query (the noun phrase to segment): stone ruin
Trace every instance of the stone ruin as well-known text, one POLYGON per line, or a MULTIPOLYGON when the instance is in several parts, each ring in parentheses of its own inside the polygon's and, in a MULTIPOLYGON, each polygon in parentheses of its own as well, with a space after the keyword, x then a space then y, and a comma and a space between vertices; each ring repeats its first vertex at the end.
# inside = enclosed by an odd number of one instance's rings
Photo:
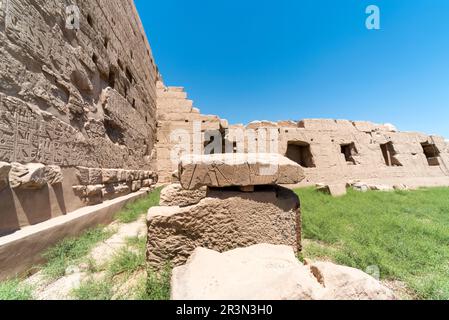
POLYGON ((197 247, 204 247, 222 252, 232 249, 244 247, 260 243, 287 245, 293 248, 297 253, 301 251, 301 228, 300 205, 298 197, 294 192, 278 185, 285 183, 296 183, 304 179, 303 170, 299 165, 277 154, 260 154, 256 155, 240 154, 197 156, 183 158, 179 165, 179 177, 180 183, 172 184, 162 190, 160 206, 151 208, 148 214, 148 260, 151 266, 159 269, 169 263, 178 266, 184 264, 197 247))
POLYGON ((334 264, 329 262, 299 262, 291 247, 260 244, 249 247, 237 249, 222 253, 204 248, 197 248, 190 258, 187 264, 174 269, 171 284, 171 299, 176 300, 396 300, 394 293, 374 278, 359 270, 334 264))
POLYGON ((116 212, 128 202, 143 196, 157 184, 175 183, 163 190, 160 206, 150 213, 150 231, 157 235, 149 240, 150 261, 156 266, 172 258, 178 265, 185 262, 198 245, 221 252, 266 241, 275 244, 286 244, 300 251, 299 200, 286 186, 318 185, 321 190, 338 196, 344 194, 347 184, 359 191, 427 186, 449 186, 449 143, 442 137, 413 132, 401 132, 391 125, 380 125, 363 121, 312 119, 297 121, 256 121, 247 125, 231 124, 215 115, 204 115, 194 105, 183 88, 166 86, 156 64, 133 0, 93 0, 78 1, 80 29, 67 28, 66 4, 62 1, 8 0, 0 3, 0 280, 26 272, 45 249, 65 237, 77 235, 87 228, 110 222, 116 212), (180 129, 191 138, 181 151, 177 149, 179 141, 172 134, 180 129), (280 174, 258 174, 260 169, 278 163, 280 174), (241 160, 241 154, 272 154, 254 161, 241 160), (181 158, 186 154, 193 154, 191 158, 181 158), (205 159, 203 154, 216 154, 205 159), (271 151, 272 143, 279 147, 271 151), (179 254, 173 249, 180 246, 179 254), (235 161, 228 164, 231 156, 235 161))
POLYGON ((174 265, 171 284, 171 299, 178 300, 345 300, 351 299, 386 300, 396 299, 393 292, 362 271, 325 262, 300 263, 297 256, 301 251, 301 226, 300 203, 298 197, 294 192, 278 185, 288 183, 297 183, 304 179, 303 169, 297 163, 277 154, 229 154, 225 155, 194 156, 182 158, 178 169, 180 183, 171 184, 162 190, 160 206, 149 209, 147 218, 148 230, 147 257, 150 266, 155 270, 174 265))

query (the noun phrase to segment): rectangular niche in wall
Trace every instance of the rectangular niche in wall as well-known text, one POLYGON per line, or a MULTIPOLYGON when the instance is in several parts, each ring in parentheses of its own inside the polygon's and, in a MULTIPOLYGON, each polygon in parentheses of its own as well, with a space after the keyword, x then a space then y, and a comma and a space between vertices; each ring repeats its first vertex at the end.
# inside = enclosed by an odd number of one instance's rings
POLYGON ((355 143, 351 143, 347 144, 342 144, 341 147, 341 153, 343 154, 348 165, 356 165, 357 163, 355 159, 354 160, 354 156, 358 155, 358 153, 355 143))
POLYGON ((316 167, 311 150, 310 144, 303 142, 289 142, 288 144, 286 157, 300 165, 305 168, 314 168, 316 167))
POLYGON ((396 152, 394 148, 393 142, 389 142, 385 144, 381 144, 380 146, 385 162, 387 166, 402 166, 402 165, 396 158, 397 153, 396 152))
POLYGON ((429 166, 438 166, 440 165, 440 161, 439 159, 440 153, 436 145, 427 142, 421 144, 423 149, 423 151, 427 159, 429 166))

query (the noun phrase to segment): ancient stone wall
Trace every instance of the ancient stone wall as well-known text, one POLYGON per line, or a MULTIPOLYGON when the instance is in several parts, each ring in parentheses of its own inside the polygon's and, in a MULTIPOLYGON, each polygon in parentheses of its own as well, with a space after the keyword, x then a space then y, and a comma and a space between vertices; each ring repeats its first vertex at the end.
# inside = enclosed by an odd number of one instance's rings
POLYGON ((160 181, 166 183, 171 181, 172 175, 178 168, 178 160, 183 153, 200 153, 204 151, 205 132, 220 132, 224 133, 228 126, 227 122, 214 115, 202 115, 199 109, 193 107, 193 101, 188 99, 187 94, 182 87, 166 87, 161 80, 157 85, 157 141, 156 145, 157 157, 157 169, 160 181), (187 145, 177 143, 183 140, 187 145))
POLYGON ((157 179, 152 169, 152 156, 156 134, 156 84, 158 74, 146 36, 132 0, 63 1, 59 0, 1 0, 0 5, 0 160, 4 169, 0 169, 0 198, 0 234, 10 232, 27 225, 37 223, 74 210, 87 204, 95 203, 139 189, 139 185, 147 185, 157 179), (88 184, 80 179, 82 168, 90 168, 104 174, 93 184, 88 184), (66 11, 68 6, 74 4, 79 8, 79 30, 67 27, 67 19, 73 11, 66 11), (51 166, 58 172, 58 180, 46 178, 45 174, 51 166), (131 175, 114 178, 117 172, 112 169, 134 170, 131 175), (40 169, 31 168, 29 164, 40 164, 40 169))
POLYGON ((160 82, 158 92, 158 140, 157 147, 158 169, 161 181, 169 182, 179 160, 178 154, 185 154, 186 150, 194 154, 204 154, 225 152, 244 153, 277 153, 284 155, 298 163, 305 169, 306 178, 301 184, 308 185, 319 183, 347 183, 355 180, 378 179, 392 184, 413 182, 413 178, 422 178, 427 180, 415 180, 415 186, 423 186, 432 185, 431 179, 445 178, 444 183, 449 185, 449 144, 442 137, 413 132, 399 132, 391 125, 378 125, 370 122, 341 120, 309 119, 297 122, 293 121, 270 122, 266 121, 256 121, 246 125, 228 125, 227 121, 214 116, 202 116, 197 109, 192 108, 192 101, 187 100, 182 88, 166 88, 160 82), (184 129, 188 140, 179 134, 172 135, 175 129, 184 129), (215 144, 214 133, 221 133, 221 143, 215 144), (220 150, 211 149, 214 143, 220 150), (182 146, 186 140, 188 146, 182 146))

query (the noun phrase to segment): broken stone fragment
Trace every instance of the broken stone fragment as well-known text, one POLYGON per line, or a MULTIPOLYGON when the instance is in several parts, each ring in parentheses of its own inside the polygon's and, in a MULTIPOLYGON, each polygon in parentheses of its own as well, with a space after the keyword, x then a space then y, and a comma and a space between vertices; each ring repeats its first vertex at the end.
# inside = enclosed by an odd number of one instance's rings
POLYGON ((9 181, 8 183, 9 177, 9 173, 11 169, 11 165, 9 163, 1 162, 0 163, 0 191, 8 187, 9 181))
POLYGON ((203 187, 197 190, 184 190, 180 184, 172 184, 162 189, 160 197, 160 206, 175 206, 184 207, 197 204, 198 203, 207 196, 207 187, 203 187))
POLYGON ((137 181, 133 181, 131 185, 131 191, 134 192, 139 191, 142 187, 142 181, 138 180, 137 181))
POLYGON ((171 299, 176 300, 340 300, 394 300, 395 296, 392 291, 367 274, 359 270, 328 263, 318 262, 308 266, 300 263, 291 247, 265 244, 260 244, 252 246, 221 253, 203 248, 197 248, 184 266, 178 267, 173 270, 171 284, 171 299))
POLYGON ((87 196, 86 192, 87 186, 80 185, 78 186, 73 186, 72 188, 76 196, 82 198, 87 196))
POLYGON ((347 194, 346 184, 334 184, 326 185, 318 184, 317 186, 317 190, 320 192, 328 194, 334 197, 339 197, 343 196, 347 194))
POLYGON ((82 185, 94 185, 101 184, 103 183, 102 174, 102 169, 95 168, 77 167, 78 170, 77 175, 79 180, 82 185))
POLYGON ((161 268, 168 260, 175 266, 183 265, 197 247, 204 247, 222 252, 228 250, 260 243, 268 243, 292 246, 297 253, 301 250, 301 223, 298 196, 291 190, 279 187, 270 187, 253 193, 246 193, 230 190, 210 190, 206 198, 202 200, 197 204, 186 207, 173 206, 169 207, 154 207, 150 209, 147 217, 148 225, 148 233, 152 235, 148 239, 148 262, 152 267, 161 268))
POLYGON ((130 188, 125 184, 108 184, 103 187, 102 191, 102 195, 104 199, 113 199, 119 196, 121 196, 129 193, 130 192, 130 188))
POLYGON ((90 185, 86 187, 86 196, 89 197, 96 196, 102 194, 102 191, 104 187, 103 185, 90 185))
POLYGON ((46 174, 46 167, 42 164, 32 163, 25 165, 18 163, 11 163, 12 167, 10 171, 9 177, 9 181, 11 188, 16 189, 20 188, 23 189, 40 189, 47 185, 46 174))
POLYGON ((179 171, 180 181, 183 188, 191 190, 200 188, 204 186, 211 187, 250 186, 284 184, 297 184, 305 178, 304 172, 301 166, 287 158, 278 154, 219 154, 217 155, 192 155, 183 157, 180 162, 179 167, 179 171))
POLYGON ((153 184, 153 180, 151 179, 144 179, 146 180, 142 180, 142 187, 147 188, 147 187, 151 187, 153 184))
POLYGON ((52 166, 46 166, 45 171, 45 176, 47 181, 50 185, 54 185, 59 184, 63 182, 63 178, 62 169, 58 166, 50 165, 52 166))

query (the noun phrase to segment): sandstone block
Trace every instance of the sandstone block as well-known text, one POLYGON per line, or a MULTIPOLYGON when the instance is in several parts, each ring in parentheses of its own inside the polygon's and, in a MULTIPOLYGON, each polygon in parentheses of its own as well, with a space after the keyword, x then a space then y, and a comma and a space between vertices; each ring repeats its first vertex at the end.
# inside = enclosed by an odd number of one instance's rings
POLYGON ((317 185, 317 190, 324 193, 328 194, 334 197, 339 197, 343 196, 347 194, 346 184, 332 184, 328 185, 317 185))
POLYGON ((102 172, 102 182, 106 184, 115 183, 119 181, 118 172, 119 174, 118 170, 110 169, 103 169, 102 172))
POLYGON ((47 181, 50 185, 54 185, 59 184, 63 182, 63 176, 61 167, 52 165, 50 166, 46 166, 45 171, 45 176, 47 181))
POLYGON ((263 300, 312 300, 317 298, 317 294, 322 288, 309 270, 298 261, 292 249, 287 246, 276 246, 264 244, 260 244, 244 249, 236 249, 228 252, 222 253, 203 248, 197 248, 185 266, 178 267, 173 270, 171 285, 171 300, 177 300, 263 300))
POLYGON ((288 184, 294 184, 300 182, 305 178, 303 169, 296 163, 283 156, 276 154, 220 154, 216 155, 192 155, 183 157, 180 162, 179 169, 180 182, 184 189, 197 189, 205 186, 212 187, 248 186, 261 185, 288 184))
POLYGON ((96 168, 77 167, 77 175, 79 180, 82 185, 93 185, 102 184, 103 182, 102 173, 102 169, 96 168))
POLYGON ((9 173, 11 169, 11 165, 9 163, 1 162, 0 163, 0 191, 1 191, 7 187, 8 187, 9 181, 9 173))
POLYGON ((137 181, 133 181, 131 185, 131 191, 134 192, 135 192, 141 189, 142 187, 142 181, 138 180, 137 181))
POLYGON ((16 188, 29 189, 40 189, 44 187, 47 183, 46 177, 45 173, 46 169, 45 165, 41 164, 32 163, 24 165, 17 163, 12 163, 12 167, 9 176, 9 181, 11 188, 16 189, 16 188))
POLYGON ((207 187, 204 187, 197 190, 184 190, 180 184, 172 184, 162 189, 160 197, 160 206, 176 206, 183 207, 197 204, 198 203, 207 196, 207 187))
POLYGON ((329 262, 315 262, 309 266, 311 271, 322 285, 323 285, 325 289, 320 295, 320 300, 395 300, 394 292, 384 286, 378 281, 364 272, 360 270, 344 266, 340 266, 329 262))
POLYGON ((144 179, 146 180, 142 180, 142 187, 147 188, 147 187, 151 187, 153 184, 153 180, 151 179, 144 179))
POLYGON ((296 252, 301 251, 301 223, 298 197, 293 191, 284 188, 271 186, 254 193, 245 193, 229 190, 210 190, 208 197, 202 200, 198 204, 187 207, 155 207, 150 209, 147 217, 148 225, 148 258, 150 265, 157 268, 165 265, 167 261, 176 266, 183 264, 197 247, 204 247, 222 252, 228 250, 260 243, 278 244, 292 246, 296 252))
POLYGON ((96 196, 102 194, 102 191, 104 186, 102 185, 90 185, 86 187, 86 196, 89 197, 96 196))
POLYGON ((245 248, 221 253, 203 248, 197 248, 188 261, 186 265, 175 268, 172 275, 171 286, 171 299, 176 300, 395 300, 394 294, 377 280, 358 270, 329 263, 318 262, 311 265, 304 265, 300 263, 291 247, 260 244, 245 248))

